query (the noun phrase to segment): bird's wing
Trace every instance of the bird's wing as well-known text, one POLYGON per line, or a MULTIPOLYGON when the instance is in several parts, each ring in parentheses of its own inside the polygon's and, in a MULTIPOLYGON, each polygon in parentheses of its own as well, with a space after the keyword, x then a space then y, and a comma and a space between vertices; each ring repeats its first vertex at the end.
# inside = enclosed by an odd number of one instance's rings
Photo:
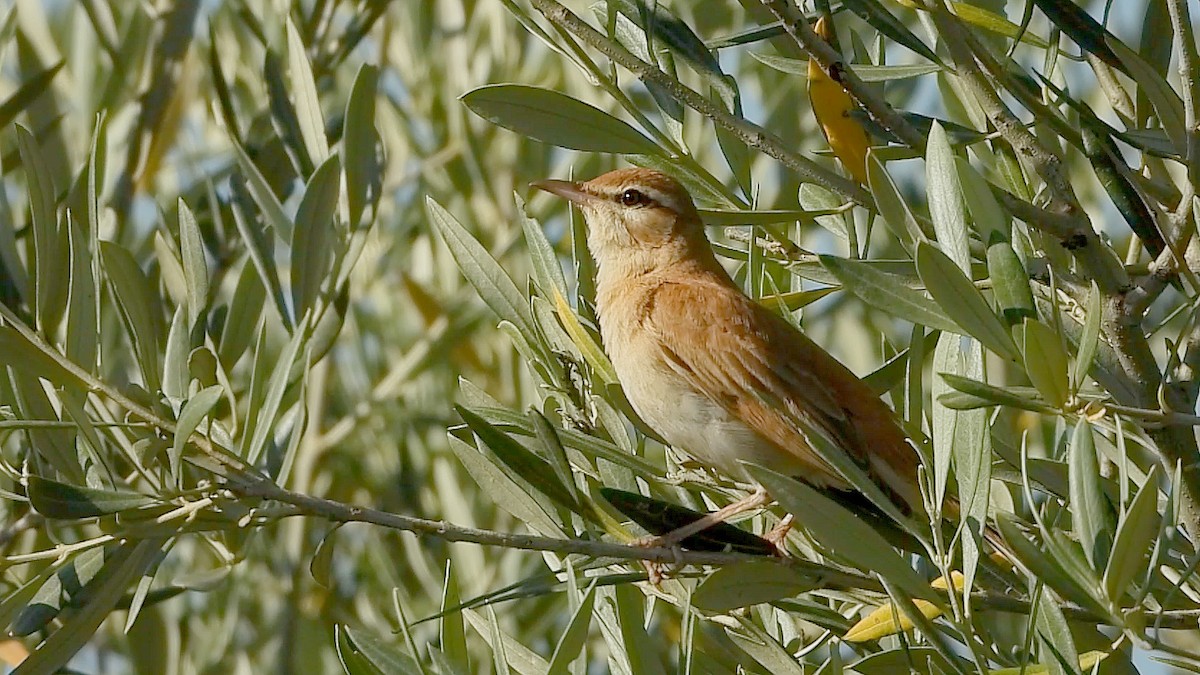
POLYGON ((850 487, 840 473, 811 448, 808 438, 819 433, 845 452, 880 483, 909 503, 915 496, 916 453, 908 445, 889 408, 853 373, 790 324, 724 282, 663 283, 656 288, 646 306, 643 319, 663 350, 666 361, 695 387, 774 444, 791 453, 812 473, 805 476, 811 483, 842 489, 850 487))

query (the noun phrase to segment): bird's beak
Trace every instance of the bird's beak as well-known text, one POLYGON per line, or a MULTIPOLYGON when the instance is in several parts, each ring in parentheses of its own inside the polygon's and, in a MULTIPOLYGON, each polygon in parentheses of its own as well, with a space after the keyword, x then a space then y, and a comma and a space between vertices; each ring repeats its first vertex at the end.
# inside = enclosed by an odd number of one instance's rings
POLYGON ((546 179, 529 183, 533 187, 554 194, 580 206, 596 198, 595 196, 583 190, 579 183, 554 179, 546 179))

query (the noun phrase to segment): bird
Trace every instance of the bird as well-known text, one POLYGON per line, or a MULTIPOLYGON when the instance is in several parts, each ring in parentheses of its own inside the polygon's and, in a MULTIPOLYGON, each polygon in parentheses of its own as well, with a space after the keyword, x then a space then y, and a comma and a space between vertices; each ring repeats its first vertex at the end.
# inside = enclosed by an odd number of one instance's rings
MULTIPOLYGON (((744 463, 751 463, 799 479, 822 491, 855 496, 853 485, 809 443, 813 434, 821 434, 855 461, 906 516, 924 512, 918 481, 920 458, 893 412, 862 379, 783 317, 746 295, 716 258, 693 198, 675 178, 654 169, 635 167, 615 170, 583 182, 548 179, 530 184, 579 206, 586 221, 587 247, 597 264, 595 302, 603 346, 632 409, 662 438, 701 464, 730 477, 754 483, 744 463)), ((770 502, 761 485, 754 494, 717 512, 714 522, 770 502)))

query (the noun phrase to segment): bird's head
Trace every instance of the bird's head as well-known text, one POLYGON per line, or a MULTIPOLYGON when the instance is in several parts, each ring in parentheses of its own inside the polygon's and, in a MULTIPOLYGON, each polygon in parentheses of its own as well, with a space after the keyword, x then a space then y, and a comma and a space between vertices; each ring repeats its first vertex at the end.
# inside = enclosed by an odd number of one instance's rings
POLYGON ((658 171, 642 168, 627 168, 609 172, 585 182, 546 180, 534 182, 532 186, 562 197, 578 205, 583 212, 588 226, 588 248, 601 266, 639 267, 649 269, 683 258, 695 256, 699 246, 711 256, 698 212, 689 194, 674 178, 658 171))

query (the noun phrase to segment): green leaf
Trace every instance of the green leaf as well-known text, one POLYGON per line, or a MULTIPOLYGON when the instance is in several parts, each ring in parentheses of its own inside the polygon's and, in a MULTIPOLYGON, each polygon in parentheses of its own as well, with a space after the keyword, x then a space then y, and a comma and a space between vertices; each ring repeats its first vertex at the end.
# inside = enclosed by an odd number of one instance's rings
POLYGON ((102 516, 128 510, 160 504, 159 501, 146 495, 131 491, 93 489, 50 480, 34 475, 27 477, 27 486, 30 503, 37 512, 49 519, 70 520, 102 516))
MULTIPOLYGON (((574 503, 583 505, 568 458, 557 431, 547 418, 540 411, 531 408, 527 415, 539 441, 545 450, 548 462, 551 466, 558 481, 570 495, 574 503)), ((591 505, 587 504, 589 512, 591 505)))
MULTIPOLYGON (((592 459, 603 459, 633 471, 637 476, 651 480, 661 471, 656 466, 643 459, 624 452, 610 441, 572 429, 558 429, 557 434, 565 446, 577 450, 585 456, 592 459)), ((501 426, 508 431, 526 436, 536 436, 526 416, 514 411, 496 406, 483 406, 472 404, 472 411, 495 425, 501 426)), ((464 392, 464 398, 468 396, 469 383, 461 380, 464 392)))
POLYGON ((306 48, 300 35, 290 16, 286 20, 288 72, 291 87, 290 98, 294 105, 300 129, 309 159, 313 165, 323 165, 331 154, 325 132, 325 124, 313 74, 306 52, 306 48))
POLYGON ((721 613, 761 603, 767 603, 800 595, 816 587, 815 580, 795 570, 772 561, 752 561, 719 568, 705 579, 696 589, 691 599, 693 606, 702 610, 721 613))
MULTIPOLYGON (((901 80, 939 72, 943 67, 935 64, 876 65, 851 63, 846 65, 864 82, 881 82, 901 80)), ((808 59, 794 59, 768 54, 749 52, 750 56, 767 66, 788 74, 807 77, 808 59)))
POLYGON ((866 262, 825 255, 821 255, 820 262, 845 288, 867 304, 891 315, 901 317, 914 323, 945 331, 960 333, 963 329, 942 312, 936 304, 921 293, 902 282, 898 275, 883 272, 866 262))
POLYGON ((68 273, 69 257, 62 255, 68 242, 62 236, 56 214, 56 190, 48 164, 32 134, 22 126, 16 124, 15 129, 23 167, 25 171, 32 225, 34 252, 35 305, 39 328, 45 332, 53 332, 61 315, 61 301, 65 299, 64 291, 68 273))
POLYGON ((67 212, 66 233, 69 238, 71 266, 68 295, 66 338, 64 348, 67 358, 91 373, 95 370, 99 350, 100 294, 102 286, 98 253, 99 212, 100 208, 99 193, 103 187, 107 145, 107 127, 104 113, 97 115, 86 172, 86 219, 67 212))
MULTIPOLYGON (((287 305, 273 252, 274 237, 268 237, 268 232, 260 227, 258 222, 244 214, 236 200, 232 211, 236 225, 249 256, 265 287, 270 289, 270 295, 279 318, 289 330, 294 324, 287 305)), ((290 224, 287 232, 293 232, 290 224)))
POLYGON ((294 315, 299 319, 310 310, 330 272, 330 266, 340 243, 335 220, 340 193, 341 175, 340 158, 335 153, 324 160, 310 178, 296 213, 292 242, 291 285, 294 315))
MULTIPOLYGON (((953 457, 960 507, 959 530, 970 533, 962 540, 963 558, 961 570, 964 577, 963 594, 969 596, 973 587, 978 562, 982 549, 982 535, 988 516, 992 467, 992 448, 988 412, 981 410, 957 412, 955 416, 954 438, 951 450, 953 457)), ((962 371, 968 377, 981 378, 985 376, 983 363, 984 355, 978 342, 971 340, 962 349, 963 364, 962 371)))
POLYGON ((1068 624, 1057 600, 1046 593, 1042 593, 1039 597, 1036 627, 1038 637, 1043 643, 1043 661, 1049 666, 1049 673, 1056 675, 1066 675, 1077 672, 1076 666, 1079 662, 1079 656, 1068 624))
MULTIPOLYGON (((890 675, 894 673, 908 673, 912 675, 935 675, 952 672, 970 672, 969 665, 961 663, 950 664, 942 653, 934 648, 914 645, 906 645, 902 647, 872 653, 847 665, 846 671, 860 675, 890 675)), ((994 671, 988 671, 988 675, 994 675, 994 671)))
POLYGON ((1070 502, 1073 528, 1093 569, 1098 570, 1105 567, 1112 544, 1112 526, 1110 512, 1111 508, 1102 490, 1098 458, 1090 422, 1082 415, 1075 425, 1069 448, 1069 472, 1070 502))
MULTIPOLYGON (((285 418, 290 426, 287 442, 283 449, 275 448, 268 458, 269 463, 267 473, 281 487, 287 485, 301 445, 305 438, 308 425, 309 405, 306 397, 312 371, 305 368, 300 374, 297 385, 294 389, 297 404, 290 409, 285 418)), ((310 363, 317 361, 312 356, 312 347, 309 352, 310 363)))
POLYGON ((31 76, 24 77, 19 87, 0 104, 0 128, 7 128, 16 117, 47 91, 54 78, 66 62, 61 60, 59 62, 31 76))
MULTIPOLYGON (((53 591, 43 592, 49 580, 55 576, 63 567, 50 563, 34 574, 32 570, 29 578, 20 582, 15 589, 5 595, 0 605, 0 626, 8 627, 10 635, 19 636, 15 622, 16 618, 28 610, 40 615, 32 617, 22 629, 27 631, 31 625, 34 630, 43 625, 58 612, 61 595, 61 585, 53 591), (34 606, 35 598, 45 603, 34 606)), ((80 557, 87 552, 80 552, 80 557)))
POLYGON ((246 261, 241 270, 230 303, 220 338, 218 351, 222 365, 229 371, 249 346, 255 335, 261 322, 264 308, 263 304, 266 294, 266 289, 252 261, 246 261))
POLYGON ((933 354, 932 368, 934 374, 930 386, 931 397, 934 403, 931 410, 931 418, 933 454, 933 502, 938 505, 944 505, 953 459, 953 449, 959 408, 947 404, 948 388, 954 386, 955 380, 975 381, 965 377, 965 364, 962 355, 962 339, 956 333, 944 332, 939 335, 933 354))
POLYGON ((907 203, 876 153, 868 153, 867 166, 868 185, 875 200, 877 209, 888 228, 906 249, 911 251, 915 245, 915 241, 922 240, 924 236, 907 203))
POLYGON ((547 670, 547 675, 566 675, 570 672, 569 665, 580 655, 588 637, 588 630, 592 621, 597 584, 593 582, 572 617, 556 646, 547 670))
POLYGON ((449 438, 451 449, 472 478, 495 505, 507 512, 535 532, 547 536, 564 536, 561 526, 529 492, 529 488, 514 480, 489 457, 450 433, 449 438))
MULTIPOLYGON (((1047 664, 1029 664, 1018 667, 996 669, 989 671, 989 675, 1051 675, 1051 670, 1047 664)), ((1080 655, 1076 672, 1087 674, 1096 672, 1095 667, 1110 655, 1101 651, 1091 651, 1080 655)))
POLYGON ((79 595, 84 587, 96 578, 106 561, 116 556, 120 549, 117 545, 89 548, 68 559, 54 575, 47 578, 25 608, 20 611, 9 630, 12 635, 22 637, 42 629, 79 595))
POLYGON ((959 177, 958 163, 948 138, 941 124, 934 122, 931 128, 926 155, 927 200, 938 242, 947 255, 961 270, 969 273, 971 262, 968 244, 968 229, 966 223, 963 189, 959 177))
POLYGON ((1016 347, 1007 329, 971 281, 951 259, 934 245, 926 242, 919 242, 916 251, 916 263, 918 273, 930 294, 945 313, 960 327, 952 330, 974 337, 998 355, 1010 360, 1016 360, 1018 355, 1016 347))
POLYGON ((810 212, 822 212, 828 215, 817 215, 814 219, 816 223, 831 233, 845 241, 852 242, 855 236, 853 218, 847 218, 845 213, 838 210, 843 201, 836 195, 830 191, 811 183, 803 183, 800 187, 798 200, 803 209, 810 212))
POLYGON ((655 143, 628 124, 591 105, 552 90, 517 84, 494 84, 473 89, 462 96, 460 100, 472 112, 497 125, 523 135, 552 145, 587 152, 656 155, 662 153, 655 143))
POLYGON ((567 302, 564 296, 555 291, 554 297, 555 311, 563 327, 594 373, 605 384, 616 385, 618 381, 615 370, 607 356, 593 337, 583 326, 567 302))
POLYGON ((1144 572, 1151 545, 1158 536, 1160 516, 1158 508, 1158 466, 1154 465, 1147 475, 1145 481, 1121 518, 1113 545, 1111 555, 1104 573, 1104 586, 1111 601, 1119 603, 1134 578, 1144 572))
MULTIPOLYGON (((335 626, 334 645, 341 667, 346 675, 385 675, 385 672, 381 666, 375 664, 354 645, 347 632, 345 626, 339 625, 335 626)), ((407 672, 398 670, 394 672, 407 672)))
POLYGON ((955 156, 955 165, 964 202, 981 238, 984 242, 992 242, 992 233, 997 233, 1007 238, 1010 227, 1010 219, 1006 211, 1000 207, 992 191, 991 184, 975 170, 965 158, 955 156))
POLYGON ((605 605, 615 605, 615 612, 605 617, 609 625, 615 619, 619 624, 619 644, 624 647, 623 655, 627 657, 630 665, 628 672, 649 675, 666 675, 666 671, 658 657, 660 650, 660 644, 655 637, 651 637, 645 626, 645 599, 643 593, 632 584, 621 584, 614 589, 611 598, 601 606, 601 611, 605 611, 605 605))
POLYGON ((328 589, 333 589, 334 585, 331 579, 332 566, 335 549, 334 541, 341 524, 335 524, 322 537, 309 563, 309 571, 315 582, 322 587, 328 589))
POLYGON ((909 30, 907 26, 893 15, 876 0, 845 0, 844 5, 859 16, 873 28, 893 41, 903 46, 934 63, 940 63, 938 56, 914 34, 909 30))
POLYGON ((859 568, 890 579, 911 595, 937 603, 941 602, 929 587, 879 534, 862 520, 837 503, 806 484, 753 464, 746 466, 751 475, 790 513, 803 515, 802 525, 814 538, 834 554, 859 568))
POLYGON ((431 221, 444 240, 460 270, 482 299, 501 319, 512 322, 522 335, 533 335, 533 321, 527 300, 500 265, 468 231, 447 211, 431 197, 426 197, 426 205, 431 221))
POLYGON ((988 274, 992 283, 994 297, 998 306, 1006 321, 1011 325, 1016 325, 1026 318, 1037 316, 1028 274, 1024 266, 1005 236, 996 232, 992 237, 986 253, 988 274))
POLYGON ((194 326, 206 307, 209 289, 209 279, 204 244, 195 217, 181 197, 178 202, 179 237, 181 250, 181 256, 187 292, 189 327, 194 326))
MULTIPOLYGON (((73 427, 61 428, 40 428, 33 425, 27 432, 33 452, 67 480, 75 484, 84 483, 84 471, 77 447, 77 435, 73 427)), ((18 369, 13 369, 10 377, 5 378, 11 387, 11 398, 15 404, 18 420, 40 420, 57 421, 64 418, 52 403, 42 382, 18 369)), ((1 328, 5 331, 12 330, 6 326, 1 328)), ((0 349, 0 355, 7 351, 0 349)))
POLYGON ((469 655, 463 618, 460 612, 451 610, 460 606, 461 598, 459 586, 452 562, 448 560, 445 566, 445 571, 442 596, 440 605, 439 630, 439 646, 443 654, 459 672, 469 670, 469 655))
POLYGON ((161 330, 160 302, 156 290, 144 274, 131 253, 116 243, 101 240, 100 245, 101 261, 113 293, 117 301, 136 355, 145 388, 153 393, 161 388, 160 380, 159 345, 161 330))
POLYGON ((180 412, 169 458, 171 475, 180 477, 180 465, 185 447, 192 434, 221 398, 224 391, 220 385, 214 385, 201 390, 187 400, 180 412))
POLYGON ((566 296, 568 292, 565 277, 557 254, 545 235, 539 223, 526 214, 524 201, 518 196, 514 194, 520 216, 526 244, 529 250, 534 279, 544 296, 566 296))
POLYGON ((775 675, 805 675, 809 672, 803 663, 798 661, 792 653, 779 642, 777 638, 769 634, 753 621, 744 616, 739 618, 738 630, 727 630, 726 635, 735 646, 754 659, 756 663, 746 664, 753 667, 743 669, 743 672, 766 672, 775 675))
POLYGON ((66 231, 69 236, 71 271, 69 282, 65 350, 67 358, 89 372, 94 371, 98 352, 99 324, 99 267, 95 259, 95 240, 89 227, 68 214, 66 231))
POLYGON ((808 222, 817 216, 826 215, 831 215, 834 211, 816 211, 783 209, 777 210, 738 210, 716 209, 698 209, 704 225, 714 227, 756 225, 766 225, 797 222, 808 222))
MULTIPOLYGON (((305 329, 301 326, 294 334, 282 352, 272 361, 269 367, 270 375, 261 399, 255 399, 255 404, 250 409, 254 412, 252 426, 248 426, 243 441, 240 454, 251 465, 256 465, 273 432, 284 397, 290 383, 293 366, 307 341, 305 329), (248 433, 252 427, 253 433, 248 433)), ((264 359, 261 348, 255 356, 259 359, 264 359)), ((258 378, 265 373, 256 371, 254 376, 258 378)))
POLYGON ((1001 534, 1020 564, 1039 580, 1054 590, 1065 599, 1076 603, 1102 616, 1108 616, 1108 609, 1085 590, 1072 574, 1063 568, 1061 564, 1045 554, 1042 546, 1033 542, 1024 535, 1016 521, 1010 514, 998 512, 996 521, 1001 534))
POLYGON ((1093 280, 1089 293, 1084 321, 1079 340, 1079 345, 1072 373, 1072 384, 1075 391, 1079 390, 1087 377, 1098 349, 1102 316, 1101 295, 1097 285, 1093 280))
POLYGON ((188 324, 186 303, 177 305, 167 334, 166 347, 163 356, 162 393, 172 399, 180 399, 186 396, 190 378, 187 367, 187 358, 192 348, 190 342, 191 333, 188 324))
POLYGON ((337 626, 339 636, 346 639, 338 641, 339 656, 345 660, 348 653, 353 653, 375 668, 377 673, 387 673, 410 674, 424 672, 412 656, 400 648, 395 637, 381 638, 367 631, 356 629, 352 631, 348 625, 337 626))
POLYGON ((1002 405, 1035 412, 1053 413, 1054 409, 1049 407, 1037 397, 1037 390, 1029 387, 997 387, 984 382, 946 372, 937 372, 945 382, 959 392, 962 396, 951 393, 935 397, 945 406, 957 410, 967 410, 983 407, 1002 405))
POLYGON ((58 629, 24 660, 14 673, 45 673, 56 672, 63 666, 82 648, 94 639, 96 631, 113 610, 131 584, 159 561, 163 542, 159 539, 129 540, 107 555, 102 568, 86 589, 87 602, 69 615, 58 629))
POLYGON ((9 326, 0 325, 0 363, 35 377, 40 377, 58 385, 79 386, 79 380, 72 374, 55 358, 40 349, 15 329, 9 326))
POLYGON ((479 613, 465 608, 462 613, 472 627, 485 641, 495 654, 503 656, 502 663, 497 665, 495 672, 509 672, 509 662, 520 673, 544 673, 548 665, 543 658, 500 629, 496 620, 494 611, 489 611, 488 620, 481 617, 479 613))
POLYGON ((1187 143, 1184 106, 1179 96, 1159 73, 1139 56, 1118 40, 1109 36, 1105 42, 1127 67, 1131 77, 1138 83, 1140 93, 1144 93, 1153 107, 1163 128, 1172 142, 1174 148, 1185 148, 1187 143))
POLYGON ((281 204, 267 180, 242 146, 237 141, 232 141, 233 148, 243 175, 248 192, 261 213, 264 221, 267 225, 273 228, 278 236, 287 241, 292 240, 292 223, 285 213, 281 204))
POLYGON ((668 6, 657 4, 648 5, 632 0, 611 0, 618 11, 628 17, 644 34, 643 41, 658 50, 664 46, 670 49, 670 53, 685 63, 709 85, 715 89, 727 107, 736 108, 731 103, 736 96, 735 86, 721 69, 720 63, 687 23, 672 14, 668 6))
POLYGON ((1026 318, 1023 325, 1023 343, 1025 367, 1032 383, 1051 406, 1060 409, 1065 405, 1069 395, 1068 372, 1068 358, 1062 345, 1060 336, 1048 326, 1035 319, 1026 318))
POLYGON ((514 439, 471 411, 461 406, 455 406, 456 411, 479 440, 487 447, 518 477, 559 505, 581 515, 589 515, 580 503, 574 490, 566 486, 547 461, 526 448, 514 439))
POLYGON ((347 190, 348 212, 347 224, 352 228, 357 226, 367 205, 376 203, 381 195, 383 169, 377 149, 381 142, 375 123, 377 86, 380 72, 378 67, 364 63, 359 69, 349 95, 345 115, 343 138, 343 155, 345 159, 345 175, 347 190))

